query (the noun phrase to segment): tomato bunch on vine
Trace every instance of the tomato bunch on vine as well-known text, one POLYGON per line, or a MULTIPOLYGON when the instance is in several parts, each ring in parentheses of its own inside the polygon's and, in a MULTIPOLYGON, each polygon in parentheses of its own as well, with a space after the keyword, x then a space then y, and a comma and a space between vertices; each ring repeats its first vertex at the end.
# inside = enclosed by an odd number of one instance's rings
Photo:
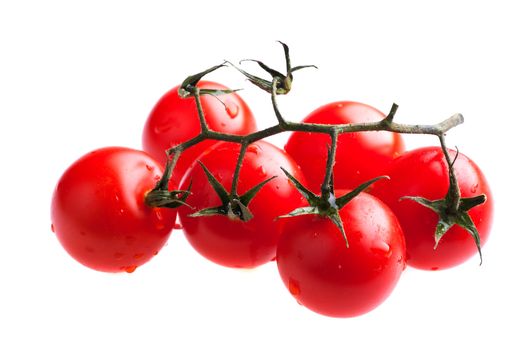
POLYGON ((302 305, 320 314, 336 317, 353 317, 371 311, 390 295, 407 265, 428 271, 451 268, 478 254, 481 264, 481 248, 489 236, 493 206, 488 183, 479 167, 464 154, 446 147, 445 134, 465 120, 458 113, 434 125, 412 125, 395 122, 397 104, 386 114, 367 104, 351 101, 334 101, 319 107, 299 122, 289 121, 281 112, 277 100, 291 91, 294 73, 315 65, 292 66, 288 46, 280 42, 284 50, 286 69, 284 74, 257 60, 251 60, 269 75, 266 79, 253 74, 228 61, 192 75, 160 98, 144 124, 143 151, 120 147, 101 148, 81 157, 64 172, 54 191, 51 209, 52 229, 67 252, 86 267, 105 272, 132 272, 157 254, 166 243, 178 217, 185 236, 198 253, 215 263, 233 268, 253 268, 274 261, 287 290, 302 305), (275 125, 259 130, 249 105, 233 89, 205 79, 216 70, 232 68, 269 95, 275 115, 275 125), (402 134, 425 134, 437 137, 440 147, 427 147, 406 151, 402 134), (283 150, 263 139, 284 132, 292 132, 283 150))

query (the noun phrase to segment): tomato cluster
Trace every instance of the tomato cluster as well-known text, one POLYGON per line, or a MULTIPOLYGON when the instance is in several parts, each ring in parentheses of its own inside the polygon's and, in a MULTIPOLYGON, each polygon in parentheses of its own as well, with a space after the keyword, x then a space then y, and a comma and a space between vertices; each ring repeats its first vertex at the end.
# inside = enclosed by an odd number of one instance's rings
MULTIPOLYGON (((282 150, 264 140, 232 142, 204 138, 174 157, 170 149, 198 136, 203 132, 202 117, 213 132, 231 135, 250 135, 257 131, 255 119, 247 104, 234 92, 215 82, 200 81, 195 86, 204 91, 228 91, 220 96, 204 94, 196 99, 180 97, 180 86, 166 93, 155 106, 145 124, 143 135, 143 151, 119 147, 102 148, 80 158, 65 171, 55 189, 51 206, 52 229, 67 252, 86 267, 105 272, 132 272, 159 252, 166 243, 179 215, 181 227, 188 241, 201 255, 217 264, 235 268, 252 268, 275 260, 283 283, 299 303, 318 313, 334 317, 352 317, 368 312, 376 307, 390 295, 406 266, 430 270, 445 269, 459 264, 476 254, 488 238, 492 214, 492 199, 487 182, 479 168, 463 154, 437 147, 429 147, 406 151, 401 134, 388 131, 345 132, 337 138, 332 169, 327 169, 329 134, 295 130, 282 150), (327 171, 333 171, 328 182, 327 171)), ((363 103, 340 101, 322 106, 303 119, 303 124, 342 125, 383 121, 386 116, 378 110, 363 103)))

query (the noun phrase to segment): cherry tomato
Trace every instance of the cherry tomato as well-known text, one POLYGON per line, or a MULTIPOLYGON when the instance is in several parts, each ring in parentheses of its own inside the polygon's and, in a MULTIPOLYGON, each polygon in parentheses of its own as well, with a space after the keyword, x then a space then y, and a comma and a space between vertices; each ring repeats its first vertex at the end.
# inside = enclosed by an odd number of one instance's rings
POLYGON ((375 197, 366 193, 360 193, 339 211, 348 240, 348 248, 341 232, 334 223, 327 218, 311 215, 300 216, 284 219, 283 233, 278 243, 276 260, 282 280, 299 303, 320 314, 335 317, 353 317, 369 312, 383 302, 391 293, 405 267, 405 244, 401 228, 395 216, 387 206, 375 197))
POLYGON ((94 151, 80 158, 67 169, 60 179, 53 194, 51 210, 52 227, 60 243, 71 256, 84 265, 96 270, 108 272, 133 271, 139 266, 151 259, 165 244, 170 234, 177 213, 174 209, 152 208, 145 205, 145 194, 155 186, 162 173, 159 164, 145 152, 119 147, 109 147, 94 151))
MULTIPOLYGON (((341 189, 354 188, 368 180, 381 175, 390 161, 404 151, 404 143, 400 134, 388 132, 372 132, 344 133, 338 137, 336 159, 334 170, 334 186, 341 189)), ((330 145, 330 138, 327 134, 297 132, 293 132, 285 146, 285 150, 295 159, 300 166, 307 180, 308 187, 315 192, 319 190, 324 178, 327 156, 327 145, 330 145)), ((381 121, 385 116, 382 112, 366 104, 356 102, 342 101, 327 104, 313 111, 302 122, 307 123, 330 124, 342 124, 381 121)))
MULTIPOLYGON (((458 265, 478 253, 474 238, 464 229, 455 224, 443 237, 435 249, 434 233, 438 222, 438 216, 434 211, 410 200, 399 200, 404 196, 418 196, 432 200, 443 199, 449 188, 448 167, 441 147, 426 147, 410 151, 401 156, 394 161, 387 173, 390 177, 390 181, 378 182, 371 192, 387 203, 399 219, 406 238, 407 250, 407 262, 409 266, 427 270, 435 270, 448 268, 458 265)), ((483 204, 475 207, 468 212, 478 230, 482 246, 486 241, 488 237, 492 220, 492 198, 488 184, 483 174, 476 164, 464 155, 460 153, 454 165, 454 169, 462 197, 473 197, 483 194, 487 194, 487 201, 483 204)), ((450 157, 455 157, 456 152, 449 149, 450 157)))
MULTIPOLYGON (((194 163, 181 182, 184 189, 192 182, 193 193, 188 197, 187 203, 196 209, 193 210, 184 206, 180 208, 180 219, 185 235, 193 247, 202 255, 215 263, 230 267, 252 268, 274 259, 277 241, 281 233, 282 222, 276 218, 289 212, 302 204, 301 196, 288 180, 280 168, 282 166, 300 180, 305 180, 296 163, 282 150, 264 141, 259 141, 248 146, 240 173, 237 192, 241 195, 263 181, 273 176, 278 176, 262 187, 248 206, 253 215, 252 219, 245 222, 238 219, 231 219, 226 216, 189 217, 189 214, 202 209, 219 206, 221 202, 209 183, 204 171, 198 163, 194 163)), ((220 143, 204 152, 199 159, 222 185, 229 191, 231 187, 233 174, 240 150, 239 144, 220 143)))
MULTIPOLYGON (((147 120, 143 132, 143 149, 154 157, 161 165, 166 163, 166 151, 170 148, 197 136, 200 132, 200 126, 196 103, 193 98, 181 98, 178 94, 179 85, 169 91, 156 103, 147 120)), ((238 94, 233 93, 216 97, 208 95, 201 96, 202 108, 209 128, 219 132, 242 135, 256 131, 256 123, 251 111, 247 105, 238 94)), ((188 148, 181 156, 178 161, 171 180, 172 187, 176 188, 185 172, 196 158, 206 149, 216 142, 210 139, 188 148)), ((203 89, 229 89, 218 83, 207 81, 200 81, 197 86, 203 89)))

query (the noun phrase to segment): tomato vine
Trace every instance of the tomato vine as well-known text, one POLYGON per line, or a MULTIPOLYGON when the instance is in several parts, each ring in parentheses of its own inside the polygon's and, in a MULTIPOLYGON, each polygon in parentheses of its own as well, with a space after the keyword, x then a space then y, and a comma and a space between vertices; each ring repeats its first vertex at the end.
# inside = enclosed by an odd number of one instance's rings
MULTIPOLYGON (((321 195, 317 196, 310 192, 285 171, 287 175, 315 209, 304 209, 290 213, 290 216, 313 214, 329 217, 339 228, 346 239, 338 212, 348 201, 379 178, 371 180, 345 196, 335 199, 333 185, 333 171, 338 137, 342 134, 369 131, 386 131, 404 134, 424 134, 438 136, 448 167, 449 188, 445 198, 433 201, 419 197, 406 197, 436 212, 440 217, 435 233, 436 245, 444 234, 455 224, 465 228, 474 238, 481 258, 479 234, 467 211, 485 202, 486 198, 484 194, 469 198, 462 198, 454 171, 454 160, 450 157, 445 142, 445 132, 463 123, 464 117, 458 113, 436 124, 430 125, 396 123, 394 119, 398 106, 394 102, 386 118, 376 122, 354 123, 337 125, 304 123, 288 121, 282 114, 277 103, 277 96, 287 94, 292 88, 293 72, 306 68, 318 68, 313 65, 291 66, 288 46, 280 41, 284 50, 287 72, 283 74, 269 67, 260 61, 254 60, 261 68, 271 75, 272 80, 266 80, 249 73, 228 61, 187 77, 179 87, 179 95, 184 98, 193 98, 196 103, 201 131, 198 135, 169 149, 167 153, 166 167, 162 177, 153 190, 146 195, 146 203, 153 207, 176 207, 184 204, 190 189, 169 191, 168 184, 177 161, 182 153, 188 148, 206 140, 226 141, 240 144, 240 152, 237 160, 230 192, 228 205, 233 208, 239 219, 246 221, 252 218, 248 208, 243 204, 237 192, 237 185, 240 171, 247 147, 256 141, 287 131, 329 134, 331 141, 329 146, 324 179, 320 191, 321 195), (233 67, 247 78, 251 83, 271 94, 271 100, 277 123, 271 127, 245 135, 237 135, 218 132, 210 129, 207 124, 201 102, 201 96, 206 95, 218 96, 236 91, 228 89, 220 90, 198 88, 197 84, 203 77, 223 67, 233 67)), ((201 211, 201 215, 220 215, 220 211, 201 211)))

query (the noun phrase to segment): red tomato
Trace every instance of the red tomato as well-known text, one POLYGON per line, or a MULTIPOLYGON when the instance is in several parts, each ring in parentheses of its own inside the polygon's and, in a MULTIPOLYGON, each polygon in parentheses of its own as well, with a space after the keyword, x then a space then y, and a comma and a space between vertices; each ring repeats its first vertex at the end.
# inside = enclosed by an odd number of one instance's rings
POLYGON ((174 209, 152 208, 145 205, 145 194, 155 186, 162 173, 159 164, 145 152, 124 148, 110 147, 100 149, 83 156, 70 166, 61 177, 53 194, 51 211, 52 227, 59 241, 71 256, 86 266, 99 271, 112 272, 126 271, 131 272, 152 258, 164 245, 170 234, 177 213, 174 209))
MULTIPOLYGON (((150 154, 162 164, 166 163, 166 150, 196 136, 200 133, 200 124, 195 100, 191 97, 183 99, 178 94, 179 85, 165 94, 156 104, 150 114, 143 131, 143 149, 150 154)), ((256 123, 251 111, 245 102, 235 93, 215 97, 208 95, 201 96, 202 107, 209 128, 219 132, 242 135, 256 131, 256 123)), ((217 141, 207 140, 184 151, 178 161, 171 180, 172 187, 176 188, 185 172, 196 158, 206 149, 217 141)), ((203 89, 229 89, 217 83, 206 81, 200 81, 197 86, 203 89)))
POLYGON ((360 193, 339 211, 348 240, 349 245, 347 249, 342 234, 334 223, 327 218, 311 215, 286 218, 283 233, 277 247, 277 264, 282 280, 299 303, 320 314, 335 317, 353 317, 369 312, 385 300, 391 293, 405 267, 405 244, 401 228, 395 216, 386 205, 376 198, 366 193, 360 193))
MULTIPOLYGON (((449 184, 448 167, 441 147, 428 147, 417 149, 406 153, 395 160, 387 172, 390 177, 390 181, 378 182, 371 192, 390 206, 398 218, 405 234, 407 247, 407 264, 420 269, 433 270, 444 269, 458 265, 478 253, 474 239, 467 231, 457 225, 453 226, 441 239, 436 249, 434 249, 435 243, 434 234, 438 220, 438 216, 434 211, 410 200, 398 200, 404 196, 418 196, 432 200, 443 199, 447 193, 449 184)), ((485 243, 488 237, 492 219, 492 198, 488 184, 483 174, 474 162, 460 153, 454 165, 455 172, 462 197, 473 197, 483 194, 487 194, 487 201, 483 204, 475 207, 468 212, 479 232, 481 245, 485 243)), ((450 150, 450 157, 454 157, 457 152, 450 150)))
MULTIPOLYGON (((299 180, 305 180, 295 162, 282 150, 264 141, 258 141, 248 147, 240 173, 238 188, 240 196, 256 185, 273 176, 278 176, 262 187, 248 207, 254 216, 250 221, 232 220, 225 216, 189 217, 188 215, 198 210, 221 205, 221 201, 210 185, 204 172, 199 164, 195 163, 185 175, 181 185, 186 188, 192 180, 194 192, 188 197, 187 203, 196 209, 180 207, 180 220, 187 239, 199 253, 213 262, 230 267, 252 268, 272 260, 275 256, 276 244, 281 232, 282 221, 275 219, 302 205, 302 197, 288 180, 280 168, 281 166, 286 169, 299 180)), ((231 187, 233 174, 241 145, 226 142, 219 144, 203 153, 199 159, 222 185, 229 191, 231 187)))
MULTIPOLYGON (((366 181, 383 174, 385 168, 391 160, 404 151, 404 143, 400 134, 388 132, 372 132, 344 133, 338 137, 336 159, 334 170, 334 186, 341 189, 354 188, 366 181)), ((327 134, 297 132, 293 132, 285 146, 285 150, 296 160, 304 173, 309 188, 314 191, 319 191, 324 178, 327 156, 327 145, 330 145, 330 138, 327 134)), ((306 123, 333 124, 346 124, 351 123, 374 122, 382 120, 385 116, 382 112, 368 105, 356 102, 341 101, 328 104, 316 109, 302 121, 306 123)))

